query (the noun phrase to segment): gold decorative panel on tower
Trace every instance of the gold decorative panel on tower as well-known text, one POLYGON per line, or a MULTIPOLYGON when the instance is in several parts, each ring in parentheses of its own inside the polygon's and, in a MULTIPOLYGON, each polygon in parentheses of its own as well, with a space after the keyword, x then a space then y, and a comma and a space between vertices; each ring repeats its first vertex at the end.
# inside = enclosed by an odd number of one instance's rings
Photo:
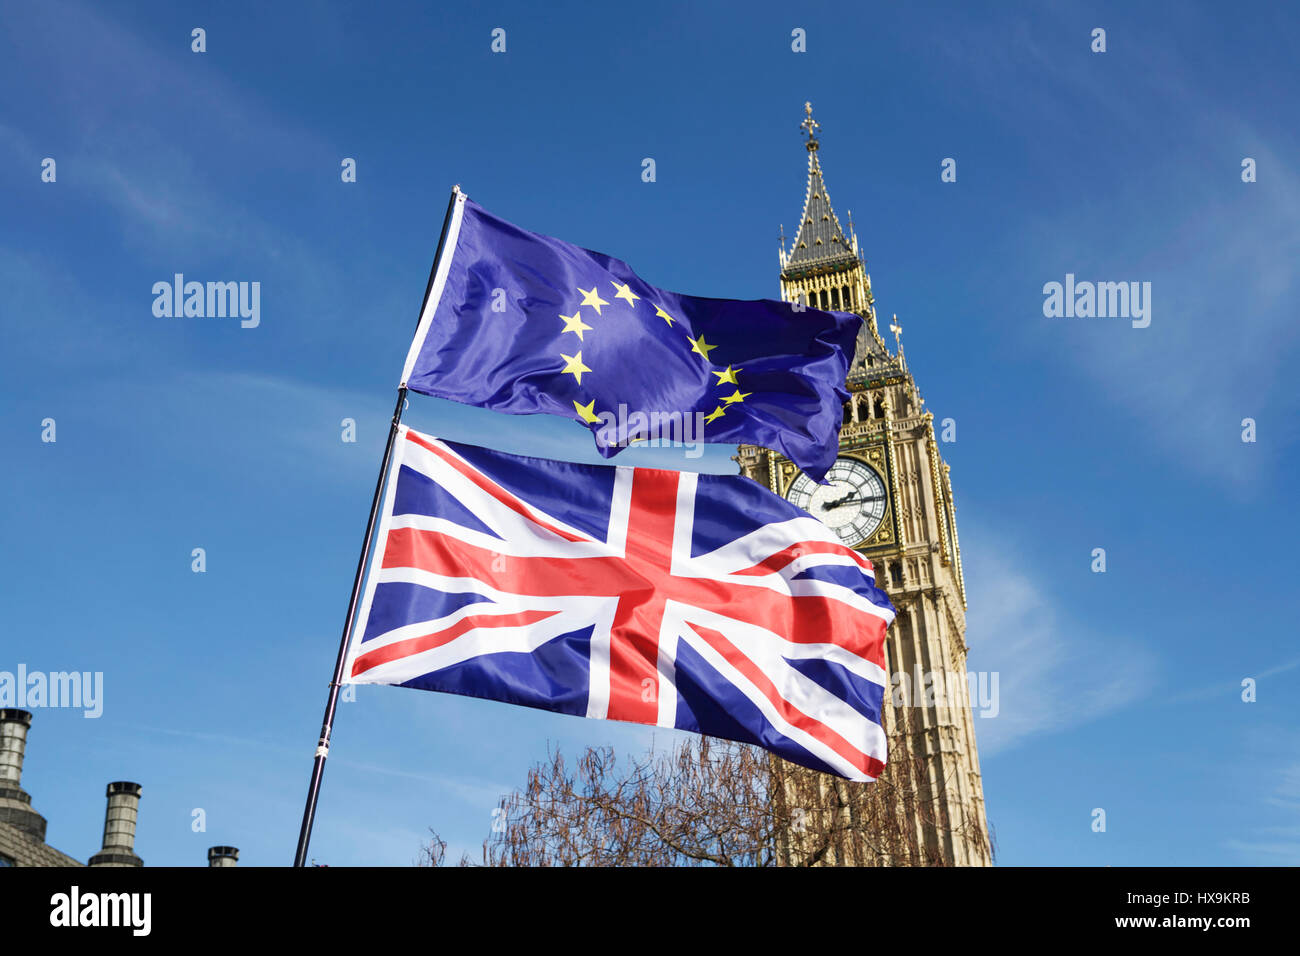
MULTIPOLYGON (((857 847, 850 840, 826 857, 829 862, 868 864, 990 865, 991 855, 967 681, 965 630, 966 597, 948 465, 942 461, 932 420, 905 360, 897 316, 890 324, 895 346, 892 352, 879 332, 871 284, 850 219, 847 234, 832 207, 820 162, 819 126, 806 103, 803 128, 808 156, 807 190, 799 227, 789 250, 783 233, 779 259, 781 298, 814 308, 853 312, 863 318, 848 376, 838 458, 823 486, 815 483, 783 456, 761 447, 742 445, 737 456, 742 472, 821 519, 846 544, 867 555, 898 613, 885 639, 891 684, 885 694, 884 723, 890 739, 890 781, 844 786, 877 788, 869 800, 890 793, 908 794, 884 814, 911 837, 882 849, 864 824, 857 847)), ((854 819, 854 800, 840 797, 837 806, 854 819)))

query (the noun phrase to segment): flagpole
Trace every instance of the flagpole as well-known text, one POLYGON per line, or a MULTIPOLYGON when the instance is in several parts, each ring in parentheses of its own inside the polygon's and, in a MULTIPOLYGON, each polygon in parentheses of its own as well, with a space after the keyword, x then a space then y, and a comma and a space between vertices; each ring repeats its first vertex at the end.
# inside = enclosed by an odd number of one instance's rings
MULTIPOLYGON (((332 731, 350 637, 353 630, 367 559, 372 545, 382 494, 406 400, 407 389, 404 382, 398 389, 397 399, 374 493, 350 597, 317 747, 293 865, 297 867, 305 866, 325 762, 328 756, 332 731)), ((422 317, 430 295, 443 251, 451 218, 459 190, 458 186, 452 190, 420 311, 422 317)))

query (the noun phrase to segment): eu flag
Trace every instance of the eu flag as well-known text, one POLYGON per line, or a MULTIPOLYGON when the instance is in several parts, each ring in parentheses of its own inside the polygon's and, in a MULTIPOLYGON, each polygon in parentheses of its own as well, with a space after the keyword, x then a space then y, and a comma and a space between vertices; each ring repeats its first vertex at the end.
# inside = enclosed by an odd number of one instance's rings
POLYGON ((442 251, 401 382, 412 391, 513 414, 548 413, 578 420, 589 428, 605 458, 635 441, 749 443, 778 450, 819 482, 835 458, 845 392, 844 383, 861 319, 853 314, 821 311, 776 300, 745 301, 687 296, 652 287, 618 259, 520 228, 491 214, 457 191, 442 251))

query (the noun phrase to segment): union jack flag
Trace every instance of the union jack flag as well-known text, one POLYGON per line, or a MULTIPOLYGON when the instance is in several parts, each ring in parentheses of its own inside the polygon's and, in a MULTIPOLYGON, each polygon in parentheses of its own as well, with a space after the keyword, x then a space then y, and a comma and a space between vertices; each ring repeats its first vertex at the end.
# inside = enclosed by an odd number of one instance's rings
POLYGON ((795 763, 855 780, 874 780, 886 764, 886 739, 880 722, 886 677, 883 642, 895 609, 875 583, 871 564, 812 517, 745 477, 554 462, 443 441, 401 426, 388 474, 379 535, 345 671, 346 682, 389 684, 474 696, 575 715, 676 728, 759 745, 795 763))

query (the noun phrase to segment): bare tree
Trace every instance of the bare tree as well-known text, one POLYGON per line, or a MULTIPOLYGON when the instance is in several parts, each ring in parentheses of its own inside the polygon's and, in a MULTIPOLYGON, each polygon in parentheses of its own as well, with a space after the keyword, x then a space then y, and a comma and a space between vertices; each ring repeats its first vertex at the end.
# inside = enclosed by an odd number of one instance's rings
MULTIPOLYGON (((912 731, 905 714, 892 729, 889 767, 874 784, 858 784, 791 764, 754 747, 706 737, 695 738, 671 751, 620 764, 611 748, 589 748, 572 769, 557 750, 530 770, 524 788, 501 799, 493 832, 484 842, 480 861, 463 854, 459 865, 516 866, 696 866, 943 865, 949 861, 945 837, 980 836, 976 821, 948 819, 942 781, 934 781, 925 760, 911 750, 912 731)), ((444 863, 446 845, 435 832, 422 851, 421 865, 438 866, 444 863)))

